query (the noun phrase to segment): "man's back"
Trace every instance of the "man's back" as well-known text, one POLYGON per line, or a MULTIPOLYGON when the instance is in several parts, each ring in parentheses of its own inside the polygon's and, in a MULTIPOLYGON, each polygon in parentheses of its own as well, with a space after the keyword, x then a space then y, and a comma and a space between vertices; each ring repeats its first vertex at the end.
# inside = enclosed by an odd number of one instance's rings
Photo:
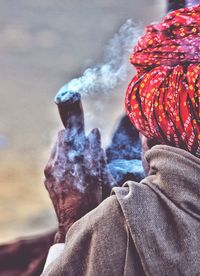
POLYGON ((200 193, 200 160, 184 150, 174 148, 167 146, 155 146, 146 154, 151 167, 149 176, 139 183, 133 182, 127 182, 124 187, 112 189, 115 194, 111 196, 96 208, 74 224, 67 233, 64 251, 59 258, 46 269, 44 275, 101 275, 105 276, 114 275, 197 275, 200 271, 200 251, 199 247, 200 233, 200 205, 199 201, 200 193))

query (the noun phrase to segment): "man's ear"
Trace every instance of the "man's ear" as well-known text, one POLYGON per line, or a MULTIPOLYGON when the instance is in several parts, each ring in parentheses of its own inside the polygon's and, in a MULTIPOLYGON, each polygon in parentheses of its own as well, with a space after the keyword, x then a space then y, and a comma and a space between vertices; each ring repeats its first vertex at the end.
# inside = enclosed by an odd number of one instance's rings
POLYGON ((149 169, 149 165, 147 161, 144 156, 145 156, 146 151, 150 149, 152 147, 156 145, 161 144, 155 139, 150 139, 146 137, 141 133, 139 133, 139 135, 141 143, 141 150, 142 148, 141 156, 143 167, 146 175, 147 173, 148 175, 149 169))

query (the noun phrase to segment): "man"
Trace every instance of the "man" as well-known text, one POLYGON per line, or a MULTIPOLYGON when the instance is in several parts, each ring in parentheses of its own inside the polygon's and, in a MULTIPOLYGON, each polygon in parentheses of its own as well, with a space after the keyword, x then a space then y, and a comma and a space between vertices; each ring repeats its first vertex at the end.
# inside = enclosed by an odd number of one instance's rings
POLYGON ((109 182, 109 176, 105 177, 104 158, 100 143, 99 133, 96 129, 86 138, 81 155, 71 158, 69 153, 73 149, 76 153, 79 146, 75 137, 71 141, 70 130, 60 132, 57 143, 45 171, 46 179, 45 184, 49 192, 58 217, 59 227, 55 239, 55 243, 66 243, 57 245, 61 251, 53 262, 44 269, 43 275, 185 275, 200 275, 200 269, 200 153, 200 53, 200 5, 170 12, 160 24, 149 26, 135 48, 130 61, 137 67, 137 74, 129 84, 126 96, 126 107, 129 117, 135 126, 141 133, 143 148, 147 149, 148 145, 159 143, 146 152, 144 162, 148 175, 140 183, 126 182, 122 188, 113 188, 111 196, 98 205, 101 200, 102 174, 109 182))

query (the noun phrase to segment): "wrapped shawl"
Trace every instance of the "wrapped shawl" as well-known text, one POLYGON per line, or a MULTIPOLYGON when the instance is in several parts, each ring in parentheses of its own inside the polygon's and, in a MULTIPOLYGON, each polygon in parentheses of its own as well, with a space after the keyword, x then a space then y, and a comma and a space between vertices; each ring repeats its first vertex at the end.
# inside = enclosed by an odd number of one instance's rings
POLYGON ((129 181, 121 188, 114 188, 113 194, 95 209, 73 224, 66 236, 65 247, 63 252, 59 258, 47 267, 42 276, 101 276, 141 276, 145 275, 152 276, 156 275, 177 276, 183 276, 200 275, 200 248, 199 244, 200 238, 200 160, 186 151, 172 147, 159 145, 152 148, 146 155, 150 165, 150 174, 139 183, 129 181))

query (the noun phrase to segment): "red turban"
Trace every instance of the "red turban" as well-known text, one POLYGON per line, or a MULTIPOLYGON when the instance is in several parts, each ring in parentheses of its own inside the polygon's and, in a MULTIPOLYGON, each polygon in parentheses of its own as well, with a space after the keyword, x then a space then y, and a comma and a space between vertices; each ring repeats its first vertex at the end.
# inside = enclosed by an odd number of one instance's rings
POLYGON ((174 11, 167 15, 161 23, 156 25, 151 25, 146 29, 146 33, 139 41, 130 59, 131 63, 137 68, 137 75, 133 78, 128 87, 126 95, 126 108, 129 117, 137 129, 147 137, 155 139, 162 144, 166 144, 182 148, 189 151, 200 158, 200 5, 190 8, 186 8, 174 11))

